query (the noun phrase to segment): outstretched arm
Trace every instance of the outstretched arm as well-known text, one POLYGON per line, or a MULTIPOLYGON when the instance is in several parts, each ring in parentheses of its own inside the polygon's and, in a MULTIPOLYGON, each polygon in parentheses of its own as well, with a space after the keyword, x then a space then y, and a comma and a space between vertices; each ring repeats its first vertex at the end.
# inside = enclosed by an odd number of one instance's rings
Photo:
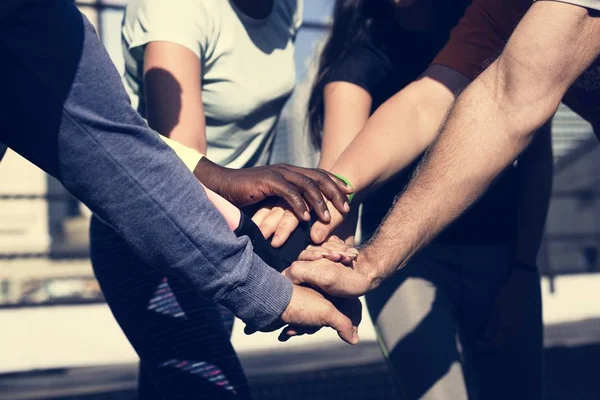
MULTIPOLYGON (((368 91, 357 85, 347 82, 332 82, 324 87, 324 116, 323 137, 319 167, 330 171, 340 156, 351 144, 368 121, 371 112, 372 98, 368 91)), ((350 213, 345 216, 343 221, 337 228, 335 233, 348 244, 353 245, 355 240, 355 234, 358 222, 359 212, 359 204, 356 202, 350 213)), ((333 210, 334 215, 342 216, 333 210)))
MULTIPOLYGON (((458 91, 469 83, 469 79, 447 67, 434 65, 428 68, 423 76, 392 97, 376 110, 362 130, 331 167, 331 171, 345 177, 352 183, 359 198, 392 177, 412 163, 433 141, 439 126, 447 113, 458 91)), ((312 232, 312 239, 319 244, 341 223, 342 216, 333 211, 331 224, 315 223, 312 232)))
POLYGON ((371 242, 363 248, 353 269, 343 268, 320 260, 313 265, 298 264, 286 274, 297 283, 313 283, 336 295, 357 295, 373 288, 408 262, 410 258, 482 195, 493 181, 531 142, 535 132, 553 115, 566 91, 600 53, 600 19, 592 17, 585 8, 558 2, 543 1, 534 3, 517 27, 499 58, 472 83, 459 97, 450 112, 437 138, 405 192, 399 199, 371 242))
POLYGON ((377 109, 364 128, 351 144, 336 161, 331 170, 344 176, 351 181, 357 193, 368 191, 388 180, 415 160, 433 141, 439 127, 455 98, 455 94, 467 85, 471 81, 452 69, 442 66, 434 65, 429 67, 422 76, 392 97, 377 109))
MULTIPOLYGON (((351 182, 359 199, 376 187, 389 179, 412 163, 433 142, 438 128, 455 98, 455 94, 469 83, 469 79, 448 67, 433 65, 417 80, 389 99, 369 118, 371 98, 362 88, 345 82, 336 82, 328 85, 325 90, 325 112, 323 146, 320 166, 346 178, 351 182)), ((345 239, 352 234, 356 224, 357 214, 351 213, 346 217, 330 207, 332 217, 330 223, 315 222, 310 236, 315 243, 320 243, 334 232, 345 239), (342 232, 336 230, 346 218, 342 232)), ((268 237, 273 231, 278 239, 277 244, 282 244, 280 237, 285 237, 293 217, 275 218, 275 222, 270 221, 271 214, 266 219, 264 215, 258 215, 254 218, 268 237)))
MULTIPOLYGON (((321 145, 321 153, 318 167, 329 171, 335 162, 365 125, 371 112, 372 98, 367 90, 356 84, 344 81, 334 81, 327 84, 323 90, 324 115, 323 134, 321 145)), ((298 220, 285 203, 280 203, 262 208, 253 217, 266 239, 272 237, 271 244, 275 247, 280 247, 286 242, 298 224, 298 220)), ((336 234, 349 243, 353 243, 358 217, 358 204, 345 217, 330 206, 331 211, 335 217, 336 234), (344 223, 339 227, 343 218, 344 223)))
POLYGON ((600 51, 600 20, 589 15, 586 9, 562 3, 542 1, 534 4, 518 26, 500 57, 470 85, 458 99, 450 113, 435 144, 421 165, 418 172, 371 243, 363 252, 371 279, 382 279, 405 265, 412 255, 425 245, 446 226, 468 208, 488 187, 502 170, 516 159, 533 138, 533 133, 553 115, 567 89, 597 56, 600 51))

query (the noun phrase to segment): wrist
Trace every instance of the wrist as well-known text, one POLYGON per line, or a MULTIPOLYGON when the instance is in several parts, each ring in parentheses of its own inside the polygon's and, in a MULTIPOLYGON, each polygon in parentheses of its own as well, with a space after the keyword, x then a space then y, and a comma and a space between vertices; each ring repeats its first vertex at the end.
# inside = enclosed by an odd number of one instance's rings
POLYGON ((361 170, 356 170, 356 167, 363 164, 358 163, 351 165, 335 165, 328 171, 335 175, 340 175, 347 179, 351 184, 354 191, 355 197, 359 196, 359 193, 365 192, 363 191, 370 186, 370 182, 363 175, 361 170))
POLYGON ((233 311, 236 316, 253 328, 259 330, 264 329, 280 318, 287 311, 292 298, 294 285, 280 273, 268 266, 257 255, 253 254, 248 272, 243 281, 237 283, 234 288, 220 303, 233 311))
POLYGON ((222 196, 221 190, 221 186, 224 181, 224 176, 227 169, 211 161, 205 157, 202 157, 195 167, 193 172, 196 177, 205 187, 222 196))
POLYGON ((387 276, 384 272, 384 267, 378 258, 374 253, 372 248, 367 245, 367 246, 359 248, 359 254, 355 263, 357 271, 366 278, 369 284, 369 290, 373 290, 379 286, 387 276))
POLYGON ((347 196, 348 198, 348 203, 351 204, 354 199, 355 195, 354 187, 350 180, 348 179, 344 176, 340 174, 334 174, 336 173, 332 174, 335 176, 346 184, 346 186, 347 186, 353 190, 353 192, 347 196))

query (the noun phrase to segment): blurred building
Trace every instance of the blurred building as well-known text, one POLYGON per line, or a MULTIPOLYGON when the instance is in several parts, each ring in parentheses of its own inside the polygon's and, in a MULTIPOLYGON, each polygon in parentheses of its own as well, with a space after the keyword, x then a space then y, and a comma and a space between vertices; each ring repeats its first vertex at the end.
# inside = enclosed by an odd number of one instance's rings
POLYGON ((543 258, 547 275, 559 274, 598 272, 600 244, 600 176, 600 148, 590 125, 571 112, 567 107, 561 105, 553 122, 553 144, 555 159, 553 194, 547 223, 543 258))

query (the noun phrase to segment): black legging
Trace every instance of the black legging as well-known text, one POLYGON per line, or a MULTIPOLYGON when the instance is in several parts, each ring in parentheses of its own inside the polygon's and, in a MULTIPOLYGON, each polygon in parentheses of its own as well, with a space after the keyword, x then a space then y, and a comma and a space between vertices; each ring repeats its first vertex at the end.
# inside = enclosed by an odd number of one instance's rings
MULTIPOLYGON (((140 259, 111 227, 93 216, 91 226, 91 257, 95 273, 113 314, 141 359, 139 390, 139 400, 169 399, 250 399, 250 394, 247 381, 240 363, 230 342, 230 334, 223 321, 233 323, 232 315, 212 301, 190 290, 187 285, 176 276, 164 276, 163 272, 151 268, 140 259)), ((304 225, 294 233, 290 241, 282 250, 274 251, 249 218, 245 217, 235 234, 249 236, 253 243, 255 252, 272 267, 281 270, 289 265, 308 244, 308 227, 304 225)))

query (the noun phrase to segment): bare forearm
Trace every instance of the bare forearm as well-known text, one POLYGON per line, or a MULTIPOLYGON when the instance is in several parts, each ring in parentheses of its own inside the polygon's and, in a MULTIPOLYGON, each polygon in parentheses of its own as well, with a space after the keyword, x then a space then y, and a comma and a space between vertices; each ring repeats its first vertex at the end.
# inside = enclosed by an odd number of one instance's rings
POLYGON ((382 268, 381 274, 388 276, 398 268, 402 267, 411 256, 440 232, 444 227, 468 208, 502 170, 513 161, 527 142, 515 143, 505 132, 511 122, 511 118, 506 118, 493 98, 480 81, 475 81, 458 99, 441 131, 440 136, 420 166, 418 172, 383 223, 369 246, 380 260, 382 268))
MULTIPOLYGON (((454 97, 448 89, 430 80, 425 82, 413 83, 390 99, 377 110, 360 133, 345 150, 330 170, 348 179, 354 187, 356 196, 355 203, 359 202, 367 193, 412 163, 425 149, 433 141, 437 128, 445 115, 454 97)), ((355 212, 345 217, 343 224, 334 232, 345 240, 356 230, 358 214, 355 212)), ((327 226, 316 223, 312 230, 312 238, 316 241, 323 240, 338 226, 335 221, 340 222, 339 218, 334 218, 334 224, 327 226)))
POLYGON ((427 143, 417 139, 423 138, 415 128, 419 126, 418 116, 415 115, 413 106, 402 102, 402 92, 381 106, 372 116, 365 127, 352 143, 344 152, 331 169, 332 172, 341 174, 349 179, 357 192, 364 193, 379 183, 388 179, 404 167, 408 165, 426 149, 427 143), (397 132, 401 129, 407 132, 397 132))
MULTIPOLYGON (((440 124, 449 110, 456 92, 468 84, 468 79, 450 68, 435 65, 428 68, 421 78, 409 85, 382 105, 369 120, 364 128, 339 158, 331 171, 347 178, 353 185, 358 200, 408 166, 433 142, 440 124)), ((323 240, 337 225, 326 226, 315 224, 312 230, 312 238, 316 241, 323 240)))
POLYGON ((565 91, 597 55, 600 48, 594 36, 584 35, 581 30, 590 34, 599 34, 600 27, 594 22, 593 30, 586 22, 587 13, 581 8, 549 2, 541 2, 535 4, 516 30, 503 53, 457 100, 437 140, 404 194, 399 200, 367 250, 367 254, 375 254, 379 265, 377 273, 384 277, 403 266, 414 253, 420 249, 463 212, 484 192, 501 171, 513 161, 532 139, 534 131, 553 115, 565 91), (560 9, 557 13, 556 7, 576 10, 570 14, 560 9))
POLYGON ((441 123, 454 99, 453 92, 442 84, 428 77, 424 77, 406 88, 385 102, 371 117, 363 129, 332 167, 332 171, 344 175, 352 182, 357 192, 366 192, 383 183, 412 163, 432 142, 441 123))
POLYGON ((371 113, 372 101, 371 94, 364 89, 352 83, 341 81, 335 81, 326 85, 323 91, 324 105, 323 137, 321 143, 321 153, 319 163, 319 168, 330 170, 342 153, 352 142, 365 125, 371 113))

